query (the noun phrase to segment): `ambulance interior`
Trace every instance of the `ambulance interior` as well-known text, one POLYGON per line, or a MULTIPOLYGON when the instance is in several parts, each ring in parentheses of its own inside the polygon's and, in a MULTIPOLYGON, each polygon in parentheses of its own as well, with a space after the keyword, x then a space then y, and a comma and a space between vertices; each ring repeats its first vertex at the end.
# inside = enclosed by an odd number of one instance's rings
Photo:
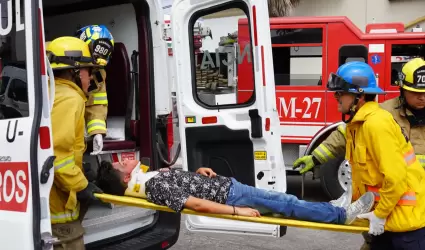
MULTIPOLYGON (((155 169, 168 166, 158 156, 157 144, 164 155, 168 156, 166 124, 168 120, 168 115, 158 115, 158 103, 162 101, 158 93, 171 90, 175 92, 173 73, 162 83, 157 82, 157 76, 161 74, 161 68, 153 64, 152 26, 161 24, 152 21, 154 13, 146 1, 120 1, 106 0, 101 2, 92 0, 43 0, 45 41, 49 41, 61 36, 72 36, 78 28, 91 24, 105 24, 113 34, 115 41, 115 48, 110 61, 106 68, 107 76, 106 82, 108 97, 108 115, 107 122, 108 132, 104 143, 103 154, 99 157, 89 156, 91 143, 87 142, 88 150, 84 160, 90 163, 91 168, 95 173, 100 160, 115 160, 112 155, 124 152, 135 152, 139 159, 144 157, 150 159, 151 167, 155 169)), ((202 23, 203 29, 194 28, 193 71, 196 101, 201 106, 212 109, 249 105, 255 98, 254 93, 243 103, 237 101, 237 87, 238 83, 237 64, 248 60, 252 69, 250 74, 254 74, 254 65, 248 55, 233 42, 228 41, 232 36, 204 12, 194 20, 202 23), (207 33, 207 27, 213 31, 207 33)), ((235 177, 245 184, 254 185, 256 181, 268 182, 262 175, 255 175, 252 142, 248 131, 236 131, 218 127, 213 134, 210 129, 187 130, 188 163, 190 172, 200 165, 211 167, 219 174, 235 177)), ((150 229, 156 223, 165 226, 170 223, 180 223, 180 216, 169 213, 129 206, 112 206, 91 206, 84 218, 83 225, 86 231, 85 242, 94 244, 104 239, 118 239, 150 229), (162 219, 158 220, 159 212, 162 219)), ((195 217, 189 217, 192 228, 202 229, 203 225, 209 224, 208 228, 220 230, 228 226, 228 233, 233 231, 237 222, 233 221, 195 217)), ((262 231, 266 235, 274 225, 256 224, 240 224, 239 230, 245 233, 262 231)), ((222 21, 233 31, 238 30, 238 21, 230 21, 224 17, 222 21)), ((22 40, 18 33, 11 36, 15 44, 22 40)), ((2 104, 2 90, 6 86, 3 82, 0 86, 0 109, 2 104)), ((253 81, 247 90, 255 89, 253 81)), ((171 152, 168 160, 171 161, 175 152, 171 152)), ((312 224, 307 223, 303 226, 312 228, 312 224)), ((159 233, 151 237, 162 237, 159 233)), ((174 230, 180 230, 178 225, 174 230)), ((239 13, 241 19, 245 17, 239 13)))
MULTIPOLYGON (((155 22, 153 7, 144 1, 113 1, 43 0, 45 41, 50 41, 61 36, 72 36, 78 28, 92 24, 105 24, 113 34, 115 41, 115 48, 106 70, 107 74, 106 84, 108 96, 108 113, 107 122, 108 132, 104 143, 103 154, 98 157, 90 156, 92 142, 87 142, 88 149, 84 159, 95 174, 100 160, 114 161, 114 154, 119 155, 123 152, 135 152, 138 158, 149 158, 152 169, 168 166, 158 157, 157 142, 164 155, 168 155, 166 126, 168 115, 159 115, 158 103, 168 101, 171 97, 161 99, 160 92, 169 94, 169 90, 175 91, 173 71, 168 79, 158 82, 166 55, 153 68, 155 47, 152 40, 152 27, 162 25, 155 22)), ((207 11, 194 18, 192 70, 195 100, 200 106, 211 109, 218 109, 248 105, 255 100, 255 94, 249 90, 244 102, 237 102, 238 72, 238 65, 247 62, 251 70, 243 74, 251 74, 250 79, 254 79, 254 64, 251 56, 253 52, 249 43, 238 47, 238 37, 222 28, 223 23, 233 31, 238 31, 238 19, 227 18, 226 15, 239 15, 243 20, 247 16, 239 9, 223 9, 218 11, 224 17, 219 24, 207 11)), ((199 165, 213 168, 219 174, 236 178, 243 183, 254 186, 257 181, 263 188, 276 183, 267 181, 267 170, 256 175, 253 156, 253 145, 248 130, 244 131, 231 130, 223 126, 216 126, 212 128, 201 127, 196 129, 188 129, 186 134, 189 171, 195 171, 199 165)), ((82 223, 85 229, 85 243, 95 248, 107 241, 111 243, 147 231, 149 237, 157 239, 167 234, 178 234, 180 223, 180 215, 132 206, 112 205, 92 205, 86 214, 82 223), (153 226, 165 229, 161 231, 149 231, 153 226), (170 229, 169 224, 178 225, 170 229)), ((190 215, 185 222, 193 229, 232 233, 237 232, 278 237, 284 234, 286 230, 275 230, 281 225, 289 225, 313 228, 326 228, 336 230, 332 225, 324 225, 263 217, 257 223, 227 220, 190 215)), ((23 32, 18 32, 10 37, 17 48, 22 48, 23 32)), ((16 55, 10 60, 25 61, 23 55, 16 55)), ((247 90, 254 89, 254 81, 248 83, 247 90)), ((24 88, 21 83, 12 97, 24 88)), ((156 37, 163 35, 161 27, 161 32, 155 33, 156 37)), ((173 151, 167 160, 171 161, 174 155, 173 151)), ((201 122, 208 125, 209 120, 205 120, 201 122)), ((25 50, 16 49, 18 54, 25 50)), ((20 63, 14 63, 15 67, 19 67, 20 63)), ((1 89, 7 87, 3 82, 1 89)), ((252 41, 249 37, 243 40, 252 41)))
MULTIPOLYGON (((46 41, 50 41, 56 37, 73 35, 78 28, 91 24, 105 24, 114 36, 115 46, 111 59, 106 68, 106 85, 108 97, 108 114, 107 123, 108 133, 105 139, 103 153, 100 157, 89 156, 91 141, 87 142, 88 149, 84 160, 90 163, 91 170, 95 172, 101 160, 114 161, 119 159, 119 153, 134 151, 139 158, 150 158, 151 168, 158 168, 167 166, 159 159, 157 141, 164 155, 168 155, 167 148, 164 144, 168 139, 165 124, 169 120, 167 115, 158 117, 158 105, 163 99, 157 99, 160 92, 175 91, 175 86, 169 86, 174 80, 172 76, 158 85, 158 76, 161 72, 162 63, 153 65, 151 26, 163 27, 150 16, 148 4, 140 1, 116 5, 109 1, 85 1, 78 5, 72 5, 73 1, 64 1, 44 0, 44 21, 46 41), (118 153, 118 158, 113 157, 118 153)), ((219 26, 214 27, 214 22, 207 23, 209 13, 202 12, 194 20, 194 47, 192 61, 195 91, 195 101, 201 106, 211 109, 218 109, 238 105, 243 106, 255 101, 254 93, 245 103, 238 103, 236 95, 237 84, 236 69, 238 49, 237 41, 226 40, 229 35, 219 26), (198 25, 199 21, 212 29, 212 34, 198 25)), ((217 174, 238 178, 243 183, 254 185, 257 177, 264 185, 269 185, 266 170, 263 175, 256 176, 253 155, 253 144, 248 130, 232 130, 223 126, 186 129, 187 152, 189 171, 195 171, 200 166, 212 167, 217 174)), ((120 233, 131 232, 138 229, 143 230, 155 222, 157 214, 163 212, 130 206, 114 205, 113 210, 106 206, 92 205, 84 218, 83 225, 86 231, 85 238, 86 243, 93 243, 120 233)), ((280 226, 276 225, 234 221, 189 215, 186 221, 192 229, 201 230, 205 229, 232 232, 259 233, 272 236, 280 226)), ((252 78, 254 74, 254 66, 252 62, 252 46, 245 46, 248 51, 243 53, 243 61, 250 61, 252 78)), ((181 216, 169 215, 170 219, 163 219, 164 223, 175 221, 181 216)), ((237 30, 238 22, 236 20, 227 24, 233 26, 232 30, 237 30)), ((173 160, 175 152, 171 151, 169 161, 173 160)), ((177 135, 175 125, 173 137, 177 135)), ((217 11, 230 11, 224 8, 217 11)), ((247 18, 243 12, 241 18, 247 18)), ((160 34, 153 35, 163 36, 162 29, 160 34)), ((164 62, 168 57, 164 53, 164 62)), ((284 234, 284 230, 277 234, 284 234)))
MULTIPOLYGON (((139 159, 148 158, 153 169, 167 166, 158 154, 160 150, 162 155, 169 156, 165 161, 172 161, 177 150, 175 143, 172 153, 168 152, 166 123, 169 122, 168 115, 158 115, 158 103, 166 101, 160 93, 168 93, 176 87, 169 84, 174 81, 172 76, 158 84, 158 77, 161 73, 162 61, 154 66, 152 36, 163 36, 161 27, 161 33, 152 34, 152 26, 162 27, 160 23, 155 23, 152 8, 146 1, 130 1, 126 3, 115 1, 107 1, 43 0, 45 41, 50 41, 61 36, 72 36, 77 29, 86 25, 95 24, 105 24, 113 35, 115 42, 114 51, 109 63, 106 67, 106 84, 108 99, 107 133, 102 154, 98 157, 90 156, 92 142, 88 141, 84 160, 95 174, 101 160, 112 161, 120 160, 120 154, 124 152, 134 152, 139 159)), ((213 134, 210 129, 188 130, 188 149, 189 171, 195 171, 200 165, 212 167, 219 174, 236 177, 244 183, 255 185, 253 147, 248 131, 233 131, 219 126, 213 134)), ((157 221, 157 214, 162 212, 129 206, 113 205, 112 210, 109 206, 92 205, 84 218, 83 225, 86 231, 85 243, 93 243, 120 234, 148 228, 157 221)), ((212 108, 218 103, 226 105, 237 105, 234 73, 223 71, 224 66, 217 64, 212 69, 208 67, 196 71, 196 101, 212 108), (225 83, 215 86, 208 85, 205 80, 211 78, 225 83)), ((203 45, 203 51, 209 50, 215 63, 225 59, 231 60, 235 56, 234 43, 228 44, 231 52, 219 51, 227 46, 219 47, 220 36, 227 36, 227 33, 218 34, 209 45, 203 45), (215 58, 216 52, 222 56, 215 58)), ((212 223, 219 231, 227 226, 233 229, 235 223, 227 220, 208 222, 210 228, 212 223)), ((195 216, 191 222, 195 227, 206 223, 207 218, 199 218, 195 216)), ((173 223, 177 219, 180 223, 180 216, 170 215, 159 223, 173 223)), ((202 60, 197 45, 194 40, 194 61, 202 60)), ((250 224, 241 224, 240 229, 259 231, 250 224)), ((202 41, 208 34, 194 28, 194 35, 198 34, 202 41)), ((178 128, 174 126, 174 137, 178 128)), ((270 231, 270 225, 262 225, 268 229, 270 231)), ((237 21, 233 26, 237 30, 237 21)), ((168 59, 165 53, 164 61, 168 59)), ((180 230, 178 225, 175 230, 180 230)))
MULTIPOLYGON (((86 172, 96 173, 101 161, 115 161, 120 160, 119 156, 124 152, 134 153, 137 157, 144 157, 150 159, 151 168, 164 167, 157 159, 155 146, 157 133, 162 133, 166 142, 166 131, 163 122, 167 121, 167 116, 163 119, 157 119, 155 107, 154 77, 151 29, 150 15, 155 12, 149 13, 153 8, 144 1, 83 1, 67 0, 63 1, 49 0, 43 0, 45 41, 50 41, 61 36, 73 36, 76 30, 86 25, 97 24, 102 24, 108 27, 114 37, 115 42, 114 51, 109 63, 105 69, 107 74, 106 83, 108 99, 107 134, 104 140, 103 152, 97 157, 89 155, 92 150, 92 141, 87 140, 87 150, 84 157, 86 172)), ((86 231, 85 237, 85 243, 94 248, 98 247, 97 243, 105 239, 109 240, 113 239, 120 240, 142 232, 149 236, 157 239, 163 237, 166 233, 156 234, 151 230, 152 226, 170 230, 165 224, 173 223, 175 230, 179 230, 180 216, 166 213, 158 220, 158 211, 118 205, 92 205, 86 214, 82 223, 86 231)), ((166 146, 161 145, 164 155, 168 155, 166 146)), ((164 91, 168 91, 168 86, 164 86, 164 91)), ((93 180, 96 176, 90 175, 93 180)))
MULTIPOLYGON (((110 1, 43 0, 43 10, 45 41, 50 41, 61 36, 73 36, 75 31, 81 27, 92 24, 105 24, 113 34, 115 41, 115 48, 106 70, 107 74, 106 82, 108 97, 108 114, 107 121, 108 133, 104 140, 103 153, 98 157, 90 156, 92 141, 87 141, 87 151, 83 160, 95 174, 101 160, 112 161, 120 160, 123 152, 134 152, 138 158, 149 158, 152 169, 167 166, 158 154, 159 150, 168 157, 166 124, 170 110, 165 112, 159 108, 171 103, 170 90, 172 78, 160 78, 166 75, 162 69, 167 58, 165 49, 162 60, 153 60, 154 55, 160 57, 152 38, 154 36, 159 37, 163 35, 163 24, 155 22, 157 13, 153 10, 158 6, 148 6, 156 1, 110 1), (158 27, 155 34, 152 27, 158 27)), ((85 215, 82 223, 86 232, 84 238, 88 248, 96 248, 106 242, 113 243, 143 233, 143 237, 158 240, 168 235, 177 236, 180 228, 180 215, 130 206, 110 205, 92 205, 85 215)), ((28 115, 28 93, 25 75, 25 36, 24 29, 16 31, 14 28, 10 35, 2 37, 0 49, 2 80, 0 84, 0 119, 9 119, 28 115)), ((232 148, 240 148, 240 152, 245 153, 252 148, 248 133, 237 133, 235 138, 229 130, 218 138, 209 136, 205 141, 192 141, 190 165, 195 166, 204 153, 210 156, 216 155, 219 157, 206 164, 218 165, 217 173, 229 176, 240 176, 243 181, 250 184, 254 182, 253 161, 248 158, 246 162, 241 162, 246 169, 242 171, 232 167, 238 163, 237 155, 225 154, 232 148), (195 150, 200 143, 200 150, 195 150), (232 158, 230 163, 225 159, 232 158), (221 143, 216 143, 224 138, 221 143)), ((193 138, 202 138, 206 131, 204 130, 192 135, 193 138)), ((176 152, 171 152, 171 159, 166 159, 171 161, 176 152)), ((223 225, 217 224, 218 229, 222 229, 223 225)), ((21 11, 21 20, 25 12, 21 11)), ((9 16, 14 12, 10 9, 9 16)), ((2 7, 3 12, 8 11, 2 7)))

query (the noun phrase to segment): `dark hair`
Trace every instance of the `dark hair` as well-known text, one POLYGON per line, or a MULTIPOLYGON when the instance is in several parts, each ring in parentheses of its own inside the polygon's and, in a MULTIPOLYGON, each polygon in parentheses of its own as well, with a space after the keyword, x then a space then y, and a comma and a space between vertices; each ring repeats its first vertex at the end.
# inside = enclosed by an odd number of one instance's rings
POLYGON ((65 79, 70 80, 76 84, 76 85, 82 89, 82 86, 80 78, 78 74, 74 69, 59 69, 61 70, 56 70, 54 74, 57 77, 65 79))
POLYGON ((376 95, 377 94, 365 94, 364 98, 365 102, 368 102, 375 101, 376 95))
POLYGON ((98 169, 97 174, 97 178, 96 183, 99 188, 103 190, 103 192, 108 194, 122 196, 125 194, 126 186, 122 181, 120 177, 120 174, 118 170, 114 169, 111 163, 106 161, 102 161, 101 164, 98 169))
POLYGON ((57 77, 62 78, 66 78, 72 76, 70 69, 62 69, 58 70, 55 70, 54 75, 57 77))

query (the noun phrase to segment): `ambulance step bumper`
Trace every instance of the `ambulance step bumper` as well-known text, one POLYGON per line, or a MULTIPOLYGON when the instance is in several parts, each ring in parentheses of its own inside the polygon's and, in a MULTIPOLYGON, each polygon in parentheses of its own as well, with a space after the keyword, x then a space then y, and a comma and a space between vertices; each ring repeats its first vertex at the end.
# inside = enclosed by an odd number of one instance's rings
POLYGON ((106 236, 107 231, 111 230, 116 231, 111 233, 117 234, 117 228, 124 226, 130 231, 147 225, 152 224, 154 217, 155 211, 147 209, 141 209, 136 207, 132 207, 117 205, 115 205, 111 208, 104 206, 97 206, 91 206, 85 215, 82 224, 86 232, 85 239, 86 243, 87 242, 93 241, 88 238, 93 238, 92 235, 98 235, 99 233, 106 236))
POLYGON ((116 233, 121 235, 119 235, 95 242, 86 244, 86 249, 89 250, 142 250, 167 249, 174 245, 177 241, 179 236, 181 215, 176 213, 162 212, 158 211, 154 216, 154 222, 148 226, 134 230, 124 234, 116 233))

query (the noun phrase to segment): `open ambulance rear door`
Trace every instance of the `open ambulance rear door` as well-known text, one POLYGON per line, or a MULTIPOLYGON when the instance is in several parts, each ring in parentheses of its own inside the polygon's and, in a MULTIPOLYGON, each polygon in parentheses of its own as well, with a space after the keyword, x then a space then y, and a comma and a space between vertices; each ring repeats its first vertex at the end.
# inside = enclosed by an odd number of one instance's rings
MULTIPOLYGON (((242 183, 260 188, 286 192, 286 179, 280 139, 279 122, 276 105, 269 22, 267 1, 261 0, 232 1, 228 0, 180 0, 174 2, 172 12, 173 48, 175 63, 178 117, 184 170, 195 171, 200 167, 210 167, 218 174, 235 178, 242 183), (237 72, 242 62, 250 68, 252 79, 250 90, 244 93, 244 98, 236 98, 237 72), (237 32, 239 18, 249 18, 250 37, 242 44, 238 44, 234 36, 237 32), (211 29, 211 34, 200 29, 198 23, 203 23, 202 27, 211 29)), ((285 229, 277 225, 258 224, 188 215, 186 222, 188 229, 193 231, 235 233, 280 237, 285 233, 285 229)))
POLYGON ((0 223, 0 235, 1 249, 41 249, 42 239, 47 243, 51 231, 49 211, 49 195, 54 174, 41 176, 43 167, 48 171, 53 162, 48 161, 53 154, 51 134, 50 107, 47 81, 43 39, 41 2, 29 0, 7 0, 0 3, 2 17, 0 31, 0 57, 2 70, 8 66, 19 67, 24 75, 9 82, 3 74, 0 84, 0 223), (5 84, 10 85, 7 92, 8 97, 20 102, 23 105, 16 105, 14 109, 4 109, 1 103, 5 98, 2 90, 6 88, 5 84), (24 108, 28 112, 19 112, 24 108))

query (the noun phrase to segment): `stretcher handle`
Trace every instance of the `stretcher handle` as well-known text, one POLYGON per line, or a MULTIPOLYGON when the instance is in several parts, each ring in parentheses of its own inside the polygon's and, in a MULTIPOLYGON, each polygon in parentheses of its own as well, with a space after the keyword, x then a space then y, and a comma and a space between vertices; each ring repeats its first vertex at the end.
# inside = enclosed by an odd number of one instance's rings
MULTIPOLYGON (((369 221, 364 219, 357 219, 352 225, 339 225, 327 223, 323 223, 304 221, 287 218, 269 216, 265 215, 260 217, 249 217, 234 215, 229 215, 206 213, 197 212, 186 208, 180 212, 183 214, 212 217, 216 218, 259 223, 266 224, 303 228, 341 232, 352 233, 360 233, 369 231, 369 221)), ((126 196, 115 196, 104 193, 102 194, 95 194, 95 196, 104 202, 120 205, 137 207, 153 210, 176 213, 168 207, 159 205, 149 202, 145 199, 126 196)))

